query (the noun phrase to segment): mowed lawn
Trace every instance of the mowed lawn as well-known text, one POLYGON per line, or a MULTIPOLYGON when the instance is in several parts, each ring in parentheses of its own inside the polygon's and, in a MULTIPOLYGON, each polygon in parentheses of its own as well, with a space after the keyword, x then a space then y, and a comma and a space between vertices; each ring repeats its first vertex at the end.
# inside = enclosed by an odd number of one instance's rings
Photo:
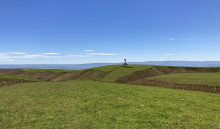
POLYGON ((171 74, 159 76, 151 78, 150 79, 166 82, 172 83, 187 84, 198 84, 214 86, 220 86, 220 72, 215 72, 217 73, 212 72, 214 73, 183 73, 171 74))
POLYGON ((123 129, 146 128, 209 128, 220 128, 220 95, 216 94, 188 91, 142 86, 109 83, 105 82, 85 81, 69 81, 65 82, 44 82, 20 84, 6 86, 0 87, 0 129, 13 128, 65 128, 100 128, 104 129, 117 128, 123 129))

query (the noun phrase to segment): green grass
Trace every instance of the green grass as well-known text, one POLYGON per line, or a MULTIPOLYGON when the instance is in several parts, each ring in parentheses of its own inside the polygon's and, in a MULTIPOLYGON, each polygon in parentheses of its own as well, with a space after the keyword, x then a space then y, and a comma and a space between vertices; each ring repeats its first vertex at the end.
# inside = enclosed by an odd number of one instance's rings
POLYGON ((93 69, 107 72, 109 72, 105 77, 100 80, 103 81, 113 82, 120 78, 121 77, 128 75, 136 71, 138 71, 148 69, 154 67, 150 65, 125 65, 127 66, 119 65, 108 65, 110 66, 106 66, 95 68, 93 69))
POLYGON ((27 77, 12 75, 0 75, 0 82, 5 81, 19 80, 23 80, 24 79, 26 81, 42 81, 40 80, 27 77))
POLYGON ((216 128, 214 129, 220 128, 220 95, 207 93, 169 89, 119 84, 103 82, 87 81, 70 81, 66 82, 46 82, 22 84, 13 85, 0 87, 0 129, 13 128, 65 128, 100 128, 105 129, 118 128, 122 129, 147 128, 174 128, 172 129, 181 128, 216 128))
POLYGON ((151 78, 151 79, 161 81, 172 83, 187 84, 199 84, 215 86, 220 86, 220 73, 216 72, 217 73, 185 73, 171 74, 159 76, 151 78))
POLYGON ((24 73, 30 74, 28 73, 42 72, 47 72, 60 73, 70 73, 75 71, 77 70, 69 70, 55 69, 26 69, 25 68, 24 73))
POLYGON ((100 70, 99 71, 109 72, 119 68, 123 66, 121 65, 106 65, 108 66, 104 66, 93 68, 90 69, 100 70))

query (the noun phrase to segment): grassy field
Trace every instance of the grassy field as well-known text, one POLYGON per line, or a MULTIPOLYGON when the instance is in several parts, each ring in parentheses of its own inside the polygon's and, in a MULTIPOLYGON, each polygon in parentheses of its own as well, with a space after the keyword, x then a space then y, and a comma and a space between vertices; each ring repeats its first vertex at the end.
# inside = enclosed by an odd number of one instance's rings
POLYGON ((168 89, 161 88, 130 85, 90 81, 69 81, 65 82, 44 82, 12 85, 8 86, 0 87, 0 129, 13 128, 101 128, 105 129, 112 128, 124 128, 128 129, 141 128, 208 128, 220 128, 220 94, 215 94, 168 89))
POLYGON ((29 73, 42 72, 46 72, 59 73, 70 73, 76 71, 74 70, 69 70, 55 69, 26 69, 25 68, 24 73, 28 74, 29 73))
POLYGON ((216 86, 220 86, 220 71, 218 74, 218 72, 216 73, 183 73, 171 74, 159 76, 151 78, 151 79, 161 81, 172 83, 187 84, 198 84, 207 85, 216 86))
POLYGON ((109 72, 105 77, 100 80, 103 81, 113 82, 120 78, 121 77, 128 75, 136 71, 138 71, 148 69, 154 67, 150 65, 125 65, 127 66, 119 65, 108 65, 110 66, 106 66, 95 68, 93 69, 102 71, 106 72, 109 72))
POLYGON ((0 75, 0 82, 5 81, 19 80, 23 80, 24 79, 26 81, 43 81, 41 80, 35 79, 27 77, 12 75, 0 75))

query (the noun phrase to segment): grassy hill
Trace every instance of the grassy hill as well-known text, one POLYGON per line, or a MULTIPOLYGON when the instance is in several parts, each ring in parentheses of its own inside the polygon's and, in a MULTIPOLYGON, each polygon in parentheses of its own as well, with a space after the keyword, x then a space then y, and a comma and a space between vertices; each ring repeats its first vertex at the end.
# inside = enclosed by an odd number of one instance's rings
POLYGON ((198 84, 214 86, 220 86, 220 72, 216 73, 184 73, 170 74, 159 76, 151 78, 149 79, 160 81, 171 83, 188 84, 198 84))
POLYGON ((92 81, 67 81, 63 82, 45 82, 33 83, 19 84, 8 86, 0 87, 0 129, 13 128, 129 128, 133 129, 136 128, 220 128, 220 100, 220 95, 216 94, 179 90, 140 86, 102 82, 92 81))
POLYGON ((45 73, 46 72, 57 73, 61 73, 65 74, 66 73, 70 73, 76 70, 69 70, 55 69, 24 69, 24 73, 29 74, 39 72, 45 73))
POLYGON ((218 74, 216 74, 219 70, 219 68, 203 68, 183 67, 173 67, 161 66, 141 65, 107 65, 109 66, 105 66, 93 68, 82 70, 70 70, 50 69, 24 69, 22 73, 19 72, 17 75, 22 76, 24 76, 47 81, 53 81, 74 80, 93 80, 111 82, 122 82, 126 83, 126 81, 119 81, 124 79, 130 81, 135 81, 139 79, 149 78, 151 77, 170 74, 171 73, 190 73, 190 76, 192 72, 213 72, 209 74, 215 74, 217 78, 218 74), (135 73, 137 74, 133 75, 131 75, 135 73))
POLYGON ((129 65, 125 66, 121 65, 108 65, 110 66, 105 66, 88 69, 83 70, 73 71, 72 73, 66 74, 67 75, 57 77, 54 81, 73 80, 94 80, 99 81, 114 82, 121 78, 121 77, 126 76, 134 72, 149 69, 153 67, 154 66, 144 65, 129 65))
POLYGON ((212 68, 180 67, 158 66, 144 65, 110 65, 82 70, 71 70, 49 69, 34 69, 14 70, 16 71, 10 70, 0 70, 0 76, 16 76, 24 78, 31 79, 47 81, 56 81, 79 80, 91 80, 109 82, 115 82, 120 83, 131 84, 151 86, 157 86, 169 88, 173 88, 189 90, 193 90, 207 92, 216 93, 220 93, 220 88, 211 87, 203 86, 197 86, 201 85, 220 86, 220 82, 217 81, 220 76, 219 71, 220 68, 212 68), (179 86, 167 84, 168 83, 178 84, 177 83, 189 85, 190 84, 196 84, 194 85, 186 86, 182 87, 180 84, 179 86), (149 79, 153 80, 155 82, 149 82, 149 79))
POLYGON ((126 66, 120 65, 108 65, 110 66, 106 66, 95 68, 93 69, 95 70, 97 70, 109 73, 102 78, 101 77, 101 81, 113 82, 119 79, 124 76, 128 75, 136 71, 139 71, 148 69, 154 67, 150 65, 124 65, 126 66))

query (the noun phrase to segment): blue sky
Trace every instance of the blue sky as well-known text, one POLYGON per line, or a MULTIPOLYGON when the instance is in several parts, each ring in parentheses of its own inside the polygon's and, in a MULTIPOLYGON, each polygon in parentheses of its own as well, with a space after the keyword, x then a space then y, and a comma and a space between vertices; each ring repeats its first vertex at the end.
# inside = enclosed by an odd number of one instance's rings
POLYGON ((220 0, 34 0, 0 0, 0 64, 70 64, 104 62, 122 62, 124 57, 131 61, 153 61, 176 60, 199 61, 220 61, 220 0))

